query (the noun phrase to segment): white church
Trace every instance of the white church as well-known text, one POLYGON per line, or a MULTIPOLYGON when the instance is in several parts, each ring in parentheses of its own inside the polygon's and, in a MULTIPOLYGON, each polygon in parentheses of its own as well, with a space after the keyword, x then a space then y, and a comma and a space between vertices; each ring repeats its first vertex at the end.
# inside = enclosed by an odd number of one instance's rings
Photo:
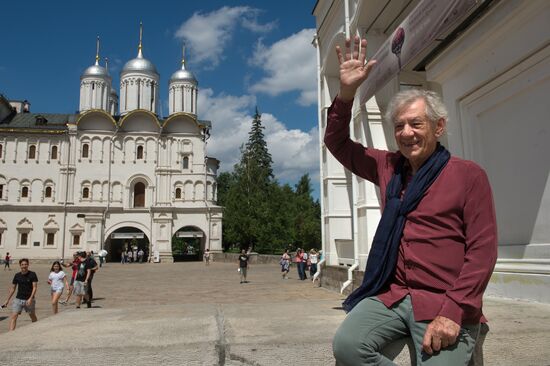
POLYGON ((150 260, 170 262, 184 255, 198 259, 204 250, 222 251, 222 208, 216 204, 216 179, 219 160, 206 155, 206 145, 212 126, 210 121, 199 120, 197 114, 198 82, 192 73, 186 69, 183 57, 180 70, 173 73, 169 81, 169 117, 159 118, 159 96, 160 76, 154 64, 143 56, 141 30, 137 57, 127 62, 120 73, 120 95, 112 86, 112 79, 107 68, 99 64, 99 40, 94 64, 83 71, 80 81, 79 114, 49 114, 31 113, 28 101, 11 101, 0 94, 0 256, 8 252, 15 259, 24 257, 36 260, 68 258, 76 251, 108 251, 107 260, 118 261, 122 252, 133 247, 142 248, 150 260))

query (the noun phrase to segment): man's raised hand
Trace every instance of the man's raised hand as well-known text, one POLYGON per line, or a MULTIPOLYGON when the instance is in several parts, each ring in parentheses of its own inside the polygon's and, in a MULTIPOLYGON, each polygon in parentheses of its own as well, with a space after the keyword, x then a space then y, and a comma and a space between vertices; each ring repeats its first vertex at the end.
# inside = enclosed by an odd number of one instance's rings
POLYGON ((339 98, 347 102, 353 100, 356 91, 363 81, 365 81, 376 62, 375 60, 371 60, 366 64, 366 51, 367 43, 366 39, 360 39, 359 36, 355 36, 354 40, 353 51, 351 48, 351 41, 348 37, 345 42, 345 54, 343 54, 340 47, 336 45, 336 51, 340 66, 340 87, 339 98))

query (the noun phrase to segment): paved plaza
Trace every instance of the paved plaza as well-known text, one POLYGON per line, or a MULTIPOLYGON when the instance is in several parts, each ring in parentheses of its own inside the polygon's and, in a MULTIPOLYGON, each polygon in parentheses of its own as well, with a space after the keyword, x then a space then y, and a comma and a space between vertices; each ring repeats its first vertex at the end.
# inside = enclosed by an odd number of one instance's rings
MULTIPOLYGON (((37 299, 38 322, 31 324, 27 314, 20 315, 16 331, 7 333, 10 309, 3 309, 0 315, 0 365, 64 365, 80 360, 93 364, 110 365, 333 365, 331 342, 334 332, 345 316, 339 307, 343 297, 337 293, 313 286, 310 281, 299 281, 294 267, 289 280, 281 280, 278 265, 252 265, 249 272, 249 284, 240 284, 236 264, 214 263, 207 268, 201 263, 189 262, 170 264, 127 264, 109 263, 98 272, 93 283, 95 301, 93 309, 75 309, 74 305, 60 306, 60 313, 52 317, 49 302, 49 287, 46 283, 49 266, 31 264, 31 270, 37 272, 40 281, 37 299)), ((485 300, 485 311, 490 321, 491 330, 485 342, 485 365, 550 365, 550 305, 489 298, 485 300)), ((0 270, 1 301, 5 301, 9 285, 16 268, 9 272, 0 270)), ((399 365, 409 365, 404 353, 398 360, 399 365)))

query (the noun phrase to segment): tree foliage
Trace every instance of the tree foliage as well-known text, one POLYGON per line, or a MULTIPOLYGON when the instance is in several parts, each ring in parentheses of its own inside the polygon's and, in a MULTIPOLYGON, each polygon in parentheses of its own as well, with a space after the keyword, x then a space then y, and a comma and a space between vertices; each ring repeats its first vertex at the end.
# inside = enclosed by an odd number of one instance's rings
POLYGON ((224 207, 223 244, 225 250, 232 248, 246 249, 251 248, 260 253, 281 253, 284 249, 307 248, 319 248, 321 243, 320 220, 320 204, 311 197, 312 191, 310 177, 305 173, 293 190, 289 185, 281 185, 274 179, 272 166, 273 162, 264 137, 260 114, 256 109, 248 141, 241 149, 241 159, 234 167, 232 172, 221 173, 218 178, 218 204, 224 207))

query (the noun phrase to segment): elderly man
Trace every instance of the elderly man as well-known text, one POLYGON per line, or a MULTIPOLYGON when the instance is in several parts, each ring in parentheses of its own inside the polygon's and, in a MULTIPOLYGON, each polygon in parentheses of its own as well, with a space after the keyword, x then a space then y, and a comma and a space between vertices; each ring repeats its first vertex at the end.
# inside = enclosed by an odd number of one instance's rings
POLYGON ((355 92, 375 65, 375 61, 366 62, 366 41, 355 37, 353 44, 347 39, 345 53, 337 46, 336 50, 340 65, 340 91, 329 110, 324 143, 331 152, 348 170, 380 187, 383 212, 369 255, 363 283, 344 301, 344 307, 349 313, 334 337, 333 350, 338 365, 395 365, 380 352, 385 347, 401 337, 412 336, 418 365, 466 365, 471 357, 481 322, 486 321, 482 313, 482 297, 496 262, 497 250, 496 222, 491 190, 486 174, 477 164, 452 156, 437 140, 445 132, 447 115, 446 109, 437 94, 423 90, 409 90, 396 94, 387 109, 386 118, 393 127, 399 151, 394 153, 365 147, 350 140, 349 125, 355 92))

